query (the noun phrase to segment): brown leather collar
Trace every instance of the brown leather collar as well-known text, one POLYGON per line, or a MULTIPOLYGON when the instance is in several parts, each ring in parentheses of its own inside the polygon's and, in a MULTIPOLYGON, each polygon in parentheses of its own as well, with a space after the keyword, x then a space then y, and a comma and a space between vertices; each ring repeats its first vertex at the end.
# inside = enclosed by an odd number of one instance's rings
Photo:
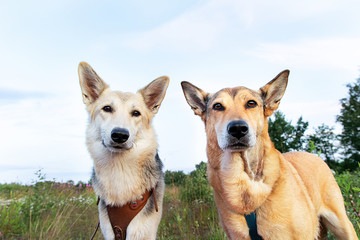
MULTIPOLYGON (((115 240, 126 240, 126 231, 128 226, 134 217, 143 209, 151 195, 153 195, 155 208, 156 212, 158 212, 158 208, 156 198, 156 189, 157 185, 151 189, 146 191, 139 200, 133 201, 126 204, 120 207, 107 205, 107 209, 109 218, 115 235, 115 240)), ((91 240, 95 236, 97 229, 96 229, 91 240)), ((98 200, 99 203, 100 196, 98 200)))

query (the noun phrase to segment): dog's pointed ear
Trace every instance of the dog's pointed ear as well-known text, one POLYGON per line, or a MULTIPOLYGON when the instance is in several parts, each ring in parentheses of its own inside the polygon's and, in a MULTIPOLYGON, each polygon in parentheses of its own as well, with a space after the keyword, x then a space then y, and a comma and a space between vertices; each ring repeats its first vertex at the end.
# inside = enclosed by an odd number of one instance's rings
POLYGON ((146 86, 138 91, 143 97, 145 103, 150 110, 155 114, 157 113, 160 106, 165 96, 165 94, 169 84, 169 77, 165 76, 163 76, 156 79, 146 86))
POLYGON ((109 87, 97 74, 91 67, 88 63, 82 61, 79 65, 78 70, 80 86, 82 91, 83 101, 86 105, 93 103, 101 94, 105 89, 109 87))
POLYGON ((287 85, 289 73, 291 71, 287 70, 285 70, 280 73, 272 80, 260 89, 261 94, 264 102, 264 113, 265 117, 269 117, 278 107, 280 103, 280 101, 284 94, 287 85))
POLYGON ((188 82, 184 81, 181 84, 186 100, 196 115, 198 115, 202 118, 206 110, 206 101, 208 94, 199 88, 188 82))

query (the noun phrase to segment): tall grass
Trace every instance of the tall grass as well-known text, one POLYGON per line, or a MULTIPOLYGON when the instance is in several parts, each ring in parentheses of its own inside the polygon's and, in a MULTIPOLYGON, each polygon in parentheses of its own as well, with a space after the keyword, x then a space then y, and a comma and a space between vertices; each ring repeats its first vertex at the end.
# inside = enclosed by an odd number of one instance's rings
POLYGON ((213 202, 207 203, 200 201, 185 202, 181 200, 180 196, 181 188, 174 186, 170 186, 166 188, 166 192, 164 200, 164 208, 162 220, 159 227, 158 236, 159 239, 221 239, 227 239, 219 223, 215 206, 213 202))
POLYGON ((359 171, 351 173, 347 172, 336 176, 337 183, 338 183, 342 192, 344 198, 344 202, 348 217, 354 226, 359 237, 360 233, 360 171, 359 171))
MULTIPOLYGON (((0 185, 0 239, 90 239, 98 220, 98 215, 96 203, 96 198, 91 185, 82 183, 74 184, 72 182, 60 183, 53 181, 47 181, 40 176, 32 185, 6 184, 0 185)), ((204 239, 223 240, 227 239, 219 223, 218 216, 211 188, 206 180, 206 164, 202 163, 196 166, 196 170, 179 178, 167 178, 172 180, 168 181, 165 191, 163 217, 158 230, 158 239, 163 240, 188 239, 204 239), (179 185, 177 181, 182 181, 179 185)), ((359 172, 335 175, 343 194, 347 213, 355 228, 358 235, 360 234, 360 181, 359 172)), ((99 231, 95 239, 103 239, 99 231)), ((329 239, 334 239, 330 234, 329 239)))
MULTIPOLYGON (((164 211, 161 223, 160 224, 158 234, 159 239, 214 239, 223 240, 227 239, 225 234, 220 225, 216 208, 213 197, 212 189, 207 182, 206 175, 206 164, 202 162, 196 166, 196 170, 192 172, 184 177, 174 178, 165 176, 167 187, 165 191, 164 204, 164 211), (167 180, 172 178, 173 182, 169 181, 167 180), (180 185, 178 181, 182 182, 180 185)), ((175 175, 182 176, 177 171, 175 175)))
POLYGON ((89 239, 92 234, 90 229, 96 225, 97 221, 96 197, 94 194, 91 186, 82 184, 74 185, 70 182, 66 183, 57 183, 53 181, 44 181, 41 177, 33 185, 23 186, 16 184, 10 184, 0 185, 0 239, 89 239))

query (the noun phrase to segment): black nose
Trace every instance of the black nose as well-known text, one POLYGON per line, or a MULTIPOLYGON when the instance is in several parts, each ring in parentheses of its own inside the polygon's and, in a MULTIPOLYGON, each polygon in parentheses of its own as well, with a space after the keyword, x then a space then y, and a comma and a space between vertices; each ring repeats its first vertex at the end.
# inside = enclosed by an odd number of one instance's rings
POLYGON ((239 120, 237 121, 233 121, 228 124, 227 130, 230 135, 238 139, 239 139, 245 136, 248 132, 249 128, 248 129, 248 125, 245 121, 239 120))
POLYGON ((114 142, 119 143, 123 143, 127 141, 129 137, 129 131, 127 129, 121 128, 114 128, 111 133, 111 138, 114 142))

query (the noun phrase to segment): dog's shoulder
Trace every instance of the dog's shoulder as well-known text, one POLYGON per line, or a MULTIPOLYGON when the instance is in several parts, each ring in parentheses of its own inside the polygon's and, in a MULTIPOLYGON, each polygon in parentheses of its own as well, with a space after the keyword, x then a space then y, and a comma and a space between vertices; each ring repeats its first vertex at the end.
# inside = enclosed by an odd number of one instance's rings
MULTIPOLYGON (((317 155, 305 152, 291 152, 283 154, 283 157, 294 167, 301 178, 306 187, 308 191, 312 192, 316 192, 320 193, 324 189, 325 189, 328 184, 334 185, 335 181, 334 177, 331 170, 327 165, 324 160, 317 156, 317 155)), ((310 195, 314 197, 314 193, 310 195)))
POLYGON ((321 168, 322 169, 328 169, 328 167, 324 161, 319 157, 317 155, 306 152, 290 152, 282 154, 284 158, 294 166, 297 170, 301 170, 301 168, 305 168, 309 169, 310 168, 314 170, 321 168))

